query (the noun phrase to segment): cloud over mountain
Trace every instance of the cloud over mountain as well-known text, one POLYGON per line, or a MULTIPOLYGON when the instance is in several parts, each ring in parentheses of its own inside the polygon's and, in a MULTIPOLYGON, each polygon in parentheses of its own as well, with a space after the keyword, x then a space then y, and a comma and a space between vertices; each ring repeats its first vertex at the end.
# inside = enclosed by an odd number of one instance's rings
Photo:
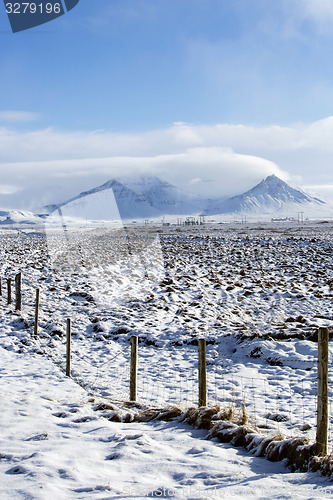
POLYGON ((332 184, 331 169, 333 116, 308 124, 296 124, 288 126, 253 126, 238 124, 195 125, 179 122, 168 128, 138 133, 116 133, 101 131, 67 133, 50 129, 21 132, 4 128, 0 129, 0 142, 1 154, 0 167, 2 174, 0 185, 0 206, 32 210, 41 199, 44 204, 60 201, 63 194, 69 199, 79 191, 87 190, 93 185, 104 184, 108 179, 126 175, 141 175, 158 176, 171 183, 207 197, 239 195, 272 173, 285 180, 313 186, 332 184), (53 199, 56 192, 60 194, 58 200, 53 199))
POLYGON ((292 187, 274 175, 270 175, 244 194, 227 198, 208 199, 196 197, 190 193, 156 177, 144 177, 113 179, 102 185, 81 193, 75 197, 61 204, 48 207, 49 212, 59 209, 69 217, 94 220, 129 219, 148 219, 179 215, 186 216, 203 214, 208 215, 217 215, 246 214, 260 216, 294 213, 304 210, 311 211, 319 215, 319 212, 328 214, 329 208, 324 202, 301 191, 292 187), (111 210, 112 214, 110 217, 110 208, 112 204, 118 210, 111 210))

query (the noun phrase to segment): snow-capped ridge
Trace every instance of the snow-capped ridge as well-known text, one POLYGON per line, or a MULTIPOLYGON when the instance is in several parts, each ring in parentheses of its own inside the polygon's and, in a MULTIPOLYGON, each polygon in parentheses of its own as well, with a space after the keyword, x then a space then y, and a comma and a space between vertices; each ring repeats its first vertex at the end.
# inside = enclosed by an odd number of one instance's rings
POLYGON ((295 211, 313 211, 314 216, 321 216, 330 209, 328 204, 318 198, 305 193, 301 189, 293 187, 275 175, 270 175, 245 193, 227 198, 204 199, 195 196, 185 190, 155 176, 146 176, 124 177, 111 179, 101 185, 81 193, 62 204, 49 206, 47 210, 51 212, 62 207, 73 207, 76 214, 82 209, 83 217, 92 220, 108 220, 115 217, 110 212, 109 204, 116 203, 118 210, 118 215, 121 220, 152 219, 161 218, 165 216, 214 215, 242 214, 271 216, 291 213, 295 216, 295 211))
MULTIPOLYGON (((173 185, 154 176, 143 176, 139 177, 123 178, 112 179, 101 185, 90 190, 82 192, 64 203, 57 205, 50 205, 46 208, 50 212, 69 204, 78 203, 90 203, 93 195, 95 199, 95 204, 98 204, 98 200, 95 195, 112 190, 119 212, 121 219, 153 218, 160 217, 164 215, 187 214, 199 213, 203 207, 203 202, 200 203, 184 190, 173 185)), ((92 211, 96 211, 92 205, 92 211)), ((95 218, 92 213, 91 218, 95 218)), ((98 218, 102 218, 99 214, 98 218)))
POLYGON ((33 214, 32 212, 19 210, 0 210, 0 225, 3 226, 13 225, 20 224, 37 224, 42 222, 40 216, 33 214))
POLYGON ((301 209, 303 206, 307 208, 312 207, 317 209, 324 206, 325 202, 315 197, 310 196, 299 189, 292 187, 287 183, 279 178, 275 175, 270 175, 263 180, 251 189, 240 195, 227 198, 211 200, 204 212, 205 215, 221 214, 246 213, 250 214, 277 213, 284 211, 292 210, 296 208, 301 209))
POLYGON ((185 190, 155 176, 140 176, 137 177, 117 179, 138 194, 144 197, 145 201, 154 208, 160 211, 162 215, 166 214, 171 215, 179 214, 180 215, 198 213, 202 210, 204 201, 197 197, 194 196, 185 190))

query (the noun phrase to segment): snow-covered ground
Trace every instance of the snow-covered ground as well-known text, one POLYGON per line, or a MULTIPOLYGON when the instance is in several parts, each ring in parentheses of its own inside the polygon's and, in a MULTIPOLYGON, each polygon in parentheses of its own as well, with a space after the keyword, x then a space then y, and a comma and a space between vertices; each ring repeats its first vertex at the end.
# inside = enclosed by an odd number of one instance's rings
POLYGON ((0 416, 2 440, 1 448, 2 498, 143 498, 147 496, 186 498, 331 498, 333 491, 330 480, 313 473, 291 473, 282 463, 274 464, 223 444, 205 439, 207 431, 193 429, 179 422, 121 423, 110 421, 110 413, 96 411, 99 401, 109 401, 125 419, 136 409, 128 408, 129 340, 132 335, 139 336, 138 397, 141 407, 176 405, 184 408, 197 404, 197 338, 204 336, 207 340, 208 399, 210 404, 219 403, 239 411, 244 400, 250 423, 264 433, 315 436, 316 406, 316 329, 320 326, 332 326, 331 302, 333 294, 331 224, 278 224, 133 228, 110 242, 104 233, 95 238, 84 233, 68 235, 71 246, 63 254, 65 265, 61 270, 48 255, 47 238, 25 231, 6 230, 1 233, 1 272, 3 289, 0 338, 3 411, 0 416), (20 270, 23 274, 23 315, 16 315, 6 303, 4 278, 13 277, 20 270), (65 324, 69 316, 73 321, 72 380, 63 375, 65 352, 65 324), (32 339, 35 292, 37 286, 41 291, 39 339, 32 339), (112 248, 123 248, 124 240, 131 251, 111 252, 112 248))
MULTIPOLYGON (((272 463, 263 458, 254 457, 240 449, 206 439, 207 431, 193 429, 185 424, 175 422, 121 423, 111 422, 94 410, 97 400, 68 378, 49 360, 31 353, 19 354, 6 350, 0 347, 1 387, 2 408, 0 413, 1 443, 0 461, 1 487, 0 497, 4 500, 25 499, 83 499, 90 498, 103 499, 152 498, 207 499, 222 498, 285 499, 294 498, 305 499, 332 498, 333 488, 331 481, 315 473, 292 473, 281 463, 272 463)), ((4 332, 0 341, 4 342, 4 332)))

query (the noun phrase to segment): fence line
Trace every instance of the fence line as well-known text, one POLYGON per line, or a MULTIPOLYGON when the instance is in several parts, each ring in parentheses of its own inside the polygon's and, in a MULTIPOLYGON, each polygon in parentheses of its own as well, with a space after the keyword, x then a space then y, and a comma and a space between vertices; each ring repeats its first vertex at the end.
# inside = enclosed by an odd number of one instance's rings
POLYGON ((67 318, 66 338, 66 376, 70 377, 71 365, 71 322, 70 318, 67 318))
POLYGON ((20 271, 15 277, 15 310, 17 311, 21 311, 22 307, 22 291, 21 289, 22 285, 22 280, 21 282, 22 275, 20 271))
MULTIPOLYGON (((168 385, 160 383, 155 373, 149 373, 144 365, 140 364, 141 352, 149 348, 138 345, 138 337, 131 337, 131 343, 105 362, 97 364, 79 356, 71 344, 71 319, 67 318, 66 341, 66 363, 61 351, 54 357, 54 340, 48 343, 41 343, 42 334, 38 335, 39 287, 36 291, 34 331, 33 337, 55 363, 63 368, 67 376, 71 376, 83 386, 101 391, 103 397, 110 394, 106 386, 102 387, 96 382, 102 378, 101 369, 105 372, 105 367, 122 356, 128 355, 123 370, 117 365, 112 374, 108 373, 108 379, 119 382, 121 373, 123 380, 117 393, 122 395, 124 400, 155 403, 157 397, 165 403, 175 403, 205 406, 212 401, 212 395, 215 404, 224 404, 233 409, 245 408, 251 420, 260 428, 271 429, 275 426, 287 426, 300 425, 294 417, 294 409, 301 410, 301 423, 303 428, 316 427, 317 452, 321 455, 327 455, 328 430, 333 425, 329 417, 329 403, 332 410, 332 399, 328 394, 328 345, 329 329, 323 328, 318 329, 318 359, 287 359, 282 361, 298 363, 318 364, 318 390, 310 395, 309 378, 298 380, 297 388, 283 380, 284 386, 274 380, 274 384, 266 377, 255 377, 230 374, 224 369, 206 361, 206 339, 199 339, 196 356, 190 346, 181 346, 186 354, 186 368, 173 365, 167 372, 168 385), (82 367, 79 360, 96 369, 95 379, 89 386, 77 370, 82 367), (316 426, 308 423, 317 414, 316 426)), ((22 312, 21 272, 15 276, 15 286, 16 296, 15 311, 22 312)), ((219 353, 217 357, 231 360, 241 359, 244 364, 244 357, 219 353)), ((11 305, 11 278, 7 277, 7 304, 11 305)), ((150 347, 155 356, 158 351, 160 359, 165 353, 165 348, 150 347)), ((168 348, 168 363, 172 364, 171 356, 168 348)), ((115 394, 117 390, 113 384, 112 390, 115 394)), ((173 349, 179 354, 180 349, 173 349)), ((250 360, 255 363, 255 358, 250 360)))
POLYGON ((8 305, 11 304, 12 300, 11 299, 11 278, 8 278, 7 281, 7 303, 8 305))
POLYGON ((34 327, 34 338, 37 339, 38 333, 38 328, 39 310, 40 291, 40 290, 38 287, 36 290, 35 308, 34 327))

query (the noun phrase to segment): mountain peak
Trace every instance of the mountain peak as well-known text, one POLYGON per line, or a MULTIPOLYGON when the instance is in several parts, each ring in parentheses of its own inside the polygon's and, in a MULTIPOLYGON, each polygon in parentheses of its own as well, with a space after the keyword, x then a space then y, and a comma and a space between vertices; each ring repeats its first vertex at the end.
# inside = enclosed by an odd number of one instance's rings
MULTIPOLYGON (((203 207, 199 200, 195 200, 190 194, 179 188, 155 176, 149 175, 147 175, 111 179, 99 186, 81 193, 77 196, 59 205, 53 205, 48 207, 50 212, 62 206, 75 203, 79 203, 81 207, 88 206, 91 202, 93 196, 95 201, 98 194, 101 199, 107 199, 107 193, 111 190, 118 207, 120 216, 123 220, 161 217, 165 215, 180 215, 199 214, 203 207)), ((93 208, 95 213, 100 212, 100 206, 98 211, 97 206, 93 208)), ((105 216, 107 213, 107 207, 105 207, 105 216)))
POLYGON ((113 199, 117 205, 120 217, 124 220, 157 218, 166 215, 193 215, 202 213, 206 215, 227 214, 249 214, 271 215, 283 212, 294 213, 298 211, 312 209, 316 211, 326 203, 305 193, 299 189, 293 187, 272 173, 251 189, 240 195, 229 198, 207 200, 196 198, 186 191, 152 175, 145 175, 111 179, 105 183, 88 191, 82 193, 63 204, 51 207, 51 211, 59 207, 75 202, 78 207, 85 207, 88 214, 90 209, 98 215, 91 214, 91 219, 100 218, 100 213, 106 220, 108 216, 108 200, 113 199))
POLYGON ((281 179, 274 174, 272 174, 268 176, 263 180, 268 181, 274 181, 276 180, 281 181, 281 179))
POLYGON ((251 189, 254 189, 260 186, 265 187, 267 188, 272 187, 275 189, 280 186, 281 187, 286 187, 291 188, 291 186, 286 182, 274 174, 268 176, 264 179, 258 184, 251 189))
POLYGON ((243 194, 226 199, 216 200, 212 203, 205 212, 206 215, 233 213, 250 213, 263 214, 299 209, 302 205, 313 206, 323 205, 324 202, 308 195, 299 189, 294 188, 274 174, 272 174, 264 179, 258 184, 243 194))
POLYGON ((125 178, 118 178, 119 181, 139 195, 142 196, 147 203, 159 211, 161 215, 176 215, 199 213, 202 209, 202 203, 199 199, 194 199, 192 195, 181 188, 177 187, 166 181, 152 175, 142 175, 125 178))

